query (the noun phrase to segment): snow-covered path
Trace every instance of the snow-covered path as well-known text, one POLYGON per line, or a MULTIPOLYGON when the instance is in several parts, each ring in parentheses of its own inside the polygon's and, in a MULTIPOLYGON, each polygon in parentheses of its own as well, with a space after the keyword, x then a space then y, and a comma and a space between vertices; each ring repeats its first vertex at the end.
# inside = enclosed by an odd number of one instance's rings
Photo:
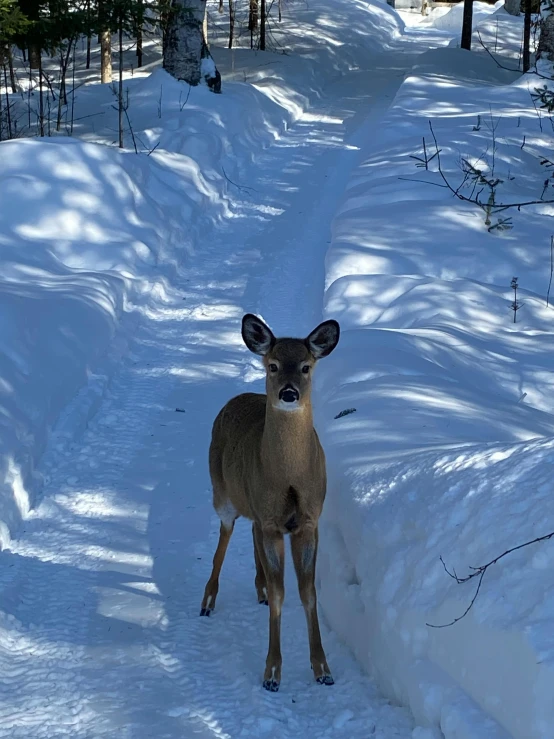
POLYGON ((194 263, 183 267, 180 289, 152 302, 140 315, 131 352, 111 386, 100 409, 79 443, 62 453, 52 448, 42 464, 48 478, 41 504, 24 525, 10 550, 1 553, 0 582, 0 737, 142 738, 272 736, 411 737, 413 724, 408 713, 384 701, 346 649, 323 624, 323 639, 336 682, 332 689, 315 685, 310 672, 305 621, 289 565, 283 623, 283 683, 277 696, 260 689, 267 642, 267 610, 256 603, 251 532, 248 522, 239 521, 224 565, 217 611, 210 620, 197 617, 203 588, 210 571, 219 524, 211 507, 207 459, 211 423, 220 406, 232 395, 250 388, 261 377, 257 362, 241 345, 238 327, 243 311, 261 312, 277 332, 307 332, 320 319, 324 256, 337 199, 356 160, 356 141, 372 135, 372 126, 395 92, 413 56, 379 55, 379 68, 356 72, 330 89, 318 109, 305 116, 261 158, 248 183, 249 197, 283 210, 261 234, 245 218, 224 234, 207 234, 206 243, 198 245, 194 263))

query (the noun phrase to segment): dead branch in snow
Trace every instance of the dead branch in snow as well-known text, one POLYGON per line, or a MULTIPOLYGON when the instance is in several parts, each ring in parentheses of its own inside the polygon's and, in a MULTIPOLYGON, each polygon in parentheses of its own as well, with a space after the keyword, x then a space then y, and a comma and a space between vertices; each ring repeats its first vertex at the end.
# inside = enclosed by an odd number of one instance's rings
POLYGON ((454 570, 450 571, 446 565, 441 554, 440 560, 447 574, 459 584, 463 584, 474 578, 478 578, 478 583, 474 595, 465 611, 460 616, 445 624, 436 624, 426 623, 426 625, 432 628, 445 628, 453 625, 465 617, 471 609, 476 600, 480 590, 484 576, 489 567, 495 564, 508 555, 523 548, 533 544, 548 540, 554 537, 554 531, 547 534, 506 550, 500 555, 495 558, 484 565, 477 567, 469 567, 473 571, 465 577, 459 577, 454 570))

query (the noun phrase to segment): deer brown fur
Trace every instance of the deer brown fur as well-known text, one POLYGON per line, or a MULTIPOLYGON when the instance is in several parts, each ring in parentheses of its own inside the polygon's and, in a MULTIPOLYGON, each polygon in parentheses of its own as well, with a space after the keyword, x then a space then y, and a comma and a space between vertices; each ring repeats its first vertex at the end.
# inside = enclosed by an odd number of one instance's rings
POLYGON ((315 571, 318 542, 318 523, 326 493, 326 473, 325 456, 313 424, 311 397, 311 376, 317 360, 329 354, 337 345, 340 333, 339 324, 333 320, 322 322, 306 339, 276 338, 264 322, 248 313, 242 320, 242 336, 249 350, 262 356, 266 372, 266 394, 244 393, 230 400, 219 413, 213 425, 209 462, 213 491, 213 505, 221 520, 219 543, 214 556, 212 573, 205 589, 200 615, 209 615, 214 608, 219 586, 219 575, 236 520, 240 515, 252 520, 256 571, 255 585, 259 602, 269 604, 269 646, 263 683, 266 690, 277 691, 281 680, 280 623, 284 592, 284 534, 290 534, 292 555, 307 621, 311 663, 315 679, 322 684, 333 684, 320 637, 315 587, 315 571))

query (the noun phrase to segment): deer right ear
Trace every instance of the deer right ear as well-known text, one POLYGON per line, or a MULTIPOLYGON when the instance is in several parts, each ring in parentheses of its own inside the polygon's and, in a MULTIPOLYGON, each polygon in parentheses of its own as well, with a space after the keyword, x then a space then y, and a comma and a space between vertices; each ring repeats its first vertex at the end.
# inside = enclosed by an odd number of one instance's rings
POLYGON ((242 337, 244 342, 250 351, 259 355, 264 356, 272 349, 275 343, 275 338, 272 332, 264 322, 253 314, 246 314, 242 320, 242 337))

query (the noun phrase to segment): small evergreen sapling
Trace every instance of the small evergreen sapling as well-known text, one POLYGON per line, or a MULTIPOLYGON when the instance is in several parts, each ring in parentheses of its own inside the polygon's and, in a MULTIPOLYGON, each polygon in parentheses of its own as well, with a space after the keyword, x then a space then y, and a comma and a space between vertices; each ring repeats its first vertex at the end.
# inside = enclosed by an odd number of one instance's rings
POLYGON ((516 323, 517 311, 523 307, 523 303, 517 299, 518 279, 517 277, 513 277, 511 283, 511 287, 514 292, 514 298, 510 305, 511 309, 514 313, 514 317, 513 322, 516 323))

